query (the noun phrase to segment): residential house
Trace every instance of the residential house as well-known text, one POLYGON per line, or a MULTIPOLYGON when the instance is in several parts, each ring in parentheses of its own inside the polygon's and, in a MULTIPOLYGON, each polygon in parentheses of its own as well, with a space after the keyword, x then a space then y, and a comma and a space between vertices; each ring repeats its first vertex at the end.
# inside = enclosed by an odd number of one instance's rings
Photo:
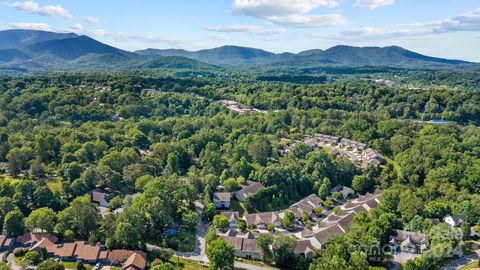
POLYGON ((281 219, 278 213, 276 212, 264 212, 266 213, 262 213, 248 214, 243 217, 245 221, 247 226, 251 228, 264 229, 266 229, 268 224, 272 224, 275 227, 281 227, 281 219))
POLYGON ((315 134, 314 136, 316 137, 319 143, 319 144, 329 146, 336 145, 339 143, 340 139, 341 138, 333 136, 321 134, 315 134))
POLYGON ((227 243, 234 247, 235 256, 244 258, 252 260, 261 260, 261 254, 260 250, 257 245, 254 235, 252 233, 248 233, 242 236, 221 236, 227 243))
POLYGON ((418 233, 400 230, 393 230, 391 234, 389 244, 392 250, 395 251, 399 250, 403 252, 416 254, 421 253, 429 248, 429 243, 428 236, 425 234, 418 233))
POLYGON ((228 218, 229 223, 229 227, 232 228, 237 228, 239 220, 239 212, 234 212, 228 211, 230 212, 221 212, 221 216, 222 215, 228 218))
POLYGON ((312 148, 316 148, 318 146, 318 142, 317 138, 313 137, 315 138, 307 137, 304 141, 304 143, 312 148))
POLYGON ((234 250, 235 256, 240 257, 242 256, 242 252, 243 238, 232 236, 221 236, 226 242, 234 248, 234 250))
POLYGON ((241 254, 241 257, 251 260, 260 260, 261 258, 261 252, 254 238, 247 238, 243 239, 241 254))
POLYGON ((322 206, 323 200, 316 195, 312 194, 307 197, 294 204, 289 207, 289 210, 293 212, 296 218, 299 219, 302 217, 303 213, 305 213, 310 217, 314 218, 313 214, 313 210, 322 206))
POLYGON ((341 193, 343 198, 346 199, 354 195, 355 193, 356 192, 352 189, 348 187, 340 185, 338 185, 331 189, 331 193, 333 194, 333 193, 337 192, 341 193))
POLYGON ((135 252, 124 262, 122 266, 122 270, 143 270, 145 269, 147 264, 146 257, 145 255, 139 252, 135 252))
POLYGON ((311 243, 312 246, 317 249, 322 249, 324 245, 328 243, 328 241, 332 239, 333 237, 344 234, 345 232, 338 224, 334 224, 334 225, 328 227, 322 228, 311 236, 307 238, 311 243))
POLYGON ((213 202, 216 208, 219 209, 219 208, 222 209, 229 208, 232 196, 232 194, 228 192, 218 192, 213 194, 213 202))
POLYGON ((365 150, 363 154, 365 160, 369 163, 377 167, 385 164, 386 162, 382 155, 381 155, 376 151, 370 148, 369 148, 365 150))
POLYGON ((239 191, 235 192, 235 196, 239 201, 243 201, 248 197, 254 194, 260 190, 264 188, 264 186, 260 183, 259 182, 247 181, 246 185, 242 185, 240 186, 241 188, 239 191))
POLYGON ((109 206, 109 201, 116 195, 113 193, 108 193, 98 189, 93 191, 92 190, 91 197, 92 201, 99 204, 102 207, 108 208, 109 206))
POLYGON ((444 218, 444 221, 449 225, 453 227, 455 227, 459 226, 466 221, 467 221, 467 217, 464 215, 449 215, 444 218))
POLYGON ((10 238, 4 235, 0 235, 0 252, 1 252, 9 250, 14 247, 15 243, 16 243, 16 239, 14 238, 10 238))
POLYGON ((294 253, 299 256, 302 256, 309 259, 313 258, 315 252, 315 248, 312 244, 310 240, 306 239, 300 239, 302 240, 298 240, 294 250, 294 253))
POLYGON ((120 250, 116 249, 118 250, 113 250, 108 252, 107 261, 113 265, 120 265, 127 261, 132 255, 136 253, 140 253, 144 257, 146 257, 146 254, 144 252, 140 251, 125 250, 123 249, 120 250))
POLYGON ((22 235, 17 237, 16 242, 21 245, 25 247, 33 246, 34 245, 38 242, 42 240, 43 238, 47 238, 50 242, 55 243, 58 241, 58 238, 52 234, 46 233, 26 233, 22 235))

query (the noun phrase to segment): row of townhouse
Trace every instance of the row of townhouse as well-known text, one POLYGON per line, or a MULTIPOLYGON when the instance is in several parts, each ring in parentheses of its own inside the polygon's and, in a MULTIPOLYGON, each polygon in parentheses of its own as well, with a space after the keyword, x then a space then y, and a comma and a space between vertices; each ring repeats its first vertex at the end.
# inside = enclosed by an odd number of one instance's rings
POLYGON ((240 185, 239 190, 232 192, 227 192, 225 191, 213 193, 213 203, 217 209, 226 209, 230 208, 231 200, 234 198, 240 201, 245 201, 245 199, 259 191, 265 187, 261 183, 252 181, 247 181, 244 185, 240 185))
POLYGON ((227 233, 221 236, 227 243, 234 247, 235 252, 235 256, 244 258, 252 260, 261 260, 261 252, 256 242, 255 237, 253 233, 249 232, 245 234, 238 234, 232 230, 228 230, 227 233))
MULTIPOLYGON (((324 201, 317 196, 318 195, 312 194, 307 197, 292 205, 287 209, 283 211, 275 212, 268 212, 247 214, 242 217, 247 227, 256 229, 265 230, 270 223, 277 228, 281 228, 281 220, 283 216, 285 211, 291 211, 295 216, 297 220, 301 219, 303 213, 305 213, 314 220, 318 218, 314 213, 314 209, 321 207, 323 202, 324 201)), ((240 219, 239 213, 237 212, 225 211, 227 212, 221 212, 229 221, 230 228, 236 228, 240 219)))
POLYGON ((46 251, 49 258, 57 258, 66 261, 80 261, 91 264, 99 263, 122 266, 122 270, 143 270, 146 266, 146 254, 141 251, 119 250, 106 250, 104 246, 100 245, 91 245, 83 241, 78 241, 70 243, 58 243, 58 238, 52 234, 40 233, 27 233, 15 238, 11 238, 4 236, 0 236, 0 242, 2 251, 10 250, 16 247, 22 247, 27 248, 31 251, 46 251))
MULTIPOLYGON (((233 230, 228 230, 226 233, 221 235, 222 239, 223 239, 229 244, 234 247, 235 252, 235 256, 252 260, 260 260, 262 256, 261 252, 256 241, 256 236, 254 233, 250 232, 243 234, 237 232, 233 230)), ((313 246, 310 241, 302 239, 298 239, 294 251, 295 255, 303 256, 308 258, 312 258, 316 250, 313 246)))
POLYGON ((355 216, 362 212, 367 212, 369 211, 378 205, 379 201, 380 192, 376 192, 373 194, 368 194, 364 196, 361 196, 342 205, 338 211, 330 214, 318 224, 313 231, 306 229, 296 235, 298 238, 310 241, 310 244, 316 249, 321 249, 335 236, 344 234, 350 227, 355 216))
MULTIPOLYGON (((344 149, 350 153, 348 156, 356 161, 359 159, 355 156, 359 154, 361 158, 366 162, 375 166, 380 166, 385 164, 385 160, 381 154, 374 150, 370 148, 368 148, 367 144, 344 138, 322 134, 314 134, 314 136, 307 136, 302 142, 314 148, 319 147, 337 147, 344 149)), ((285 139, 281 140, 291 142, 286 148, 282 150, 282 153, 288 153, 297 141, 292 142, 291 140, 285 139)), ((338 148, 334 148, 331 152, 337 155, 342 155, 338 148)))

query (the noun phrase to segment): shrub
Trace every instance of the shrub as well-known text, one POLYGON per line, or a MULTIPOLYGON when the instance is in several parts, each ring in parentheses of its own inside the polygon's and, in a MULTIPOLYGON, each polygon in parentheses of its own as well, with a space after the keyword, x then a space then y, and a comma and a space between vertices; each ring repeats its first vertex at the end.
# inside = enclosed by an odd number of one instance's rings
POLYGON ((32 264, 34 265, 38 265, 42 260, 42 257, 40 253, 36 251, 28 251, 23 257, 24 260, 28 261, 32 264))
POLYGON ((13 252, 14 256, 17 257, 23 257, 26 253, 28 250, 29 249, 21 248, 15 248, 13 252))

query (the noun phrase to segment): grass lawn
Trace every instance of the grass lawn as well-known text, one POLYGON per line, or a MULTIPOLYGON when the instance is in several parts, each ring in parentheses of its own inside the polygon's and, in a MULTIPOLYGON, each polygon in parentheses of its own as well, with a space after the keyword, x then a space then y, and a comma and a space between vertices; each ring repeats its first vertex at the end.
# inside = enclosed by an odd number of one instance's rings
MULTIPOLYGON (((76 269, 76 262, 67 262, 63 261, 61 262, 65 268, 66 269, 76 269)), ((93 269, 94 266, 88 264, 84 264, 84 266, 85 266, 87 270, 89 270, 93 269)))
POLYGON ((264 267, 268 268, 272 268, 273 270, 273 267, 260 261, 256 261, 248 260, 241 258, 243 259, 236 258, 236 261, 241 262, 247 264, 248 264, 264 267))
POLYGON ((478 261, 474 261, 465 266, 459 269, 462 270, 466 270, 470 269, 471 270, 476 269, 480 269, 480 267, 478 265, 478 261))
POLYGON ((198 262, 185 259, 184 258, 172 257, 170 261, 173 265, 177 267, 177 265, 178 265, 180 269, 191 270, 204 270, 208 268, 204 266, 203 266, 198 262))

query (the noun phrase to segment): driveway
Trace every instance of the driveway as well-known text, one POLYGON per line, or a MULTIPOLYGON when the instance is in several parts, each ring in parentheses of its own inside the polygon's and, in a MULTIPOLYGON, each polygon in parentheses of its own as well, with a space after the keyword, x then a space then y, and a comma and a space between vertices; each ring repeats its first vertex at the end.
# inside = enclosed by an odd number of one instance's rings
MULTIPOLYGON (((440 269, 441 270, 457 270, 468 264, 472 262, 480 259, 480 254, 478 253, 477 253, 457 259, 445 266, 440 269)), ((476 251, 479 252, 480 252, 480 251, 476 251)))
POLYGON ((7 263, 11 265, 12 270, 23 270, 21 266, 17 265, 15 262, 15 257, 13 253, 10 253, 7 258, 7 263))

